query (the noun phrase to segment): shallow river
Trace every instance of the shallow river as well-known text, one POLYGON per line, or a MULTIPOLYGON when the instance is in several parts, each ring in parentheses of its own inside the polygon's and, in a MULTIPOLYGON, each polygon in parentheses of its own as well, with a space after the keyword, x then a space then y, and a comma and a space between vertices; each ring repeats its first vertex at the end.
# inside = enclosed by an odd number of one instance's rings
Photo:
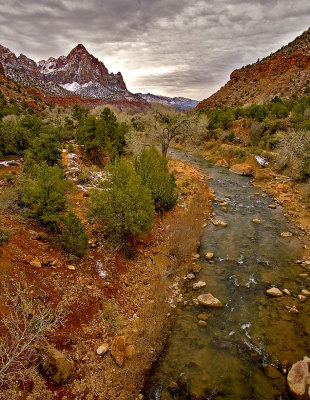
POLYGON ((260 190, 251 186, 249 178, 233 174, 224 168, 214 166, 202 158, 174 150, 169 153, 174 157, 187 161, 198 167, 211 178, 210 183, 218 199, 224 199, 228 204, 226 212, 218 201, 213 204, 215 217, 228 223, 227 228, 210 225, 205 230, 200 249, 201 258, 208 252, 214 252, 214 265, 204 260, 201 272, 197 276, 194 282, 200 280, 205 281, 208 285, 198 293, 189 289, 190 298, 203 293, 211 293, 223 302, 224 308, 214 309, 193 306, 181 308, 166 347, 146 385, 145 399, 154 400, 189 399, 256 400, 289 399, 285 375, 280 372, 286 362, 295 362, 310 353, 310 299, 302 303, 296 297, 308 284, 307 280, 298 276, 303 270, 295 261, 301 256, 303 243, 296 237, 296 228, 288 223, 280 206, 275 209, 267 208, 275 201, 260 190), (277 299, 266 296, 265 291, 272 286, 289 289, 293 295, 277 299), (199 327, 197 315, 201 313, 208 314, 207 327, 199 327), (294 234, 291 238, 281 238, 280 233, 288 230, 294 234), (297 306, 299 313, 294 316, 286 307, 297 306), (253 218, 261 220, 261 224, 252 223, 253 218))

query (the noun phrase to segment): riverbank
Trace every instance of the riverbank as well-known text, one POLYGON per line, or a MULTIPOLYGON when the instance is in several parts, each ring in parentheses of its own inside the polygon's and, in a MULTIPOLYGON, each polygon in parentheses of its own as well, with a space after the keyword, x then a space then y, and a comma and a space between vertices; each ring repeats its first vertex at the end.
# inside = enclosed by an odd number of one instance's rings
MULTIPOLYGON (((26 385, 11 385, 0 392, 0 400, 17 397, 28 400, 47 399, 117 399, 128 400, 137 398, 145 374, 164 346, 175 306, 180 300, 184 273, 198 263, 191 257, 197 250, 204 225, 210 211, 212 196, 209 192, 207 178, 196 169, 183 162, 171 160, 169 165, 175 174, 179 195, 179 202, 174 210, 156 218, 156 226, 148 236, 134 243, 135 259, 128 259, 111 247, 95 225, 87 225, 91 246, 86 255, 78 262, 72 262, 62 251, 58 244, 51 242, 43 229, 15 214, 1 214, 2 225, 11 229, 10 242, 0 247, 1 282, 9 282, 15 287, 20 284, 23 290, 38 302, 60 307, 64 314, 64 321, 58 329, 49 332, 47 336, 48 341, 75 363, 75 371, 71 379, 63 386, 56 386, 46 380, 32 364, 27 372, 26 385), (126 354, 124 364, 118 367, 109 352, 102 356, 97 355, 97 349, 106 342, 110 349, 114 339, 124 337, 126 344, 126 354)), ((78 207, 79 214, 86 224, 85 208, 87 190, 74 190, 71 197, 72 202, 78 207)), ((23 165, 10 167, 9 172, 19 174, 23 165)), ((7 188, 5 183, 2 188, 5 193, 7 188)))

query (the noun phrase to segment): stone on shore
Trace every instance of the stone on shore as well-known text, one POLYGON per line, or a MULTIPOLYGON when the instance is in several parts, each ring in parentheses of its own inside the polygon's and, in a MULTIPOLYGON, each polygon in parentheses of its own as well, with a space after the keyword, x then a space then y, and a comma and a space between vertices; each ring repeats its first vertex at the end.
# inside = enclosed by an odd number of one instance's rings
POLYGON ((121 367, 124 363, 125 357, 125 347, 126 341, 125 336, 117 336, 119 337, 115 337, 112 343, 111 350, 111 354, 113 358, 117 365, 121 367))
POLYGON ((107 353, 109 349, 109 344, 107 343, 105 343, 103 344, 97 348, 96 353, 97 351, 97 354, 101 356, 107 353))
POLYGON ((230 167, 230 171, 237 174, 242 175, 248 176, 252 176, 253 172, 253 170, 252 166, 247 163, 239 163, 241 164, 236 164, 230 167))
POLYGON ((72 376, 74 369, 74 362, 66 357, 65 354, 50 345, 46 342, 41 345, 38 350, 38 365, 46 377, 56 385, 60 385, 66 381, 72 376))

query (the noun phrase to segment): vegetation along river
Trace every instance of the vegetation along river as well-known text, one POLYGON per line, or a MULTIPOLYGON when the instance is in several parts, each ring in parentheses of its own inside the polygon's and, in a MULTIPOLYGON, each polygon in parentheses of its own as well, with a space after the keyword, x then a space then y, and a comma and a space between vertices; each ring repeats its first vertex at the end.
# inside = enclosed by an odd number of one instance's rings
POLYGON ((192 399, 254 400, 289 399, 285 373, 287 366, 309 354, 310 342, 310 300, 301 303, 296 296, 308 285, 307 279, 297 276, 304 271, 295 261, 302 255, 302 243, 297 237, 297 229, 286 220, 283 209, 279 206, 273 209, 267 206, 275 203, 273 199, 251 185, 249 178, 233 174, 227 169, 210 164, 203 158, 172 149, 169 155, 191 163, 199 168, 210 177, 210 187, 214 189, 217 199, 224 199, 228 203, 226 209, 216 200, 213 206, 216 214, 213 219, 227 222, 227 227, 209 225, 205 230, 200 249, 201 259, 208 252, 214 253, 214 264, 205 260, 201 271, 194 281, 205 281, 207 285, 198 292, 189 287, 190 298, 194 298, 203 293, 211 293, 224 304, 223 308, 205 308, 193 305, 182 308, 176 320, 165 350, 151 374, 146 385, 145 398, 149 400, 192 399), (267 296, 265 292, 273 285, 281 289, 287 288, 293 295, 276 298, 267 296), (207 327, 198 326, 198 316, 201 312, 207 314, 207 327), (292 232, 293 236, 289 238, 280 237, 282 232, 292 232), (298 308, 298 314, 289 311, 294 305, 298 308), (252 219, 258 219, 262 223, 254 223, 252 219))

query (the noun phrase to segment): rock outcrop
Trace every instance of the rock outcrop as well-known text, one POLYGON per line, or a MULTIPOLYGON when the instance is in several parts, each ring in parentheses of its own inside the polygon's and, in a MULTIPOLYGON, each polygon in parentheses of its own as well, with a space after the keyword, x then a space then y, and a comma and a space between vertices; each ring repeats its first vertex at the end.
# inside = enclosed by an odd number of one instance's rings
POLYGON ((310 40, 310 28, 291 43, 265 58, 252 64, 233 71, 230 76, 230 80, 221 89, 211 96, 198 104, 197 109, 212 108, 225 104, 227 106, 239 106, 247 104, 258 104, 272 100, 275 96, 286 97, 290 97, 294 94, 303 95, 308 92, 309 88, 310 40))
POLYGON ((0 62, 3 66, 7 76, 18 83, 38 89, 45 94, 44 100, 56 104, 62 105, 81 104, 88 105, 80 99, 102 100, 110 103, 112 102, 128 104, 133 103, 140 106, 140 110, 147 107, 147 102, 140 97, 128 91, 121 73, 114 74, 109 72, 103 63, 87 51, 83 45, 79 44, 66 56, 61 56, 57 59, 52 57, 46 60, 42 60, 37 64, 36 62, 22 54, 18 57, 6 47, 0 45, 0 62), (54 99, 47 96, 61 96, 64 100, 64 104, 60 104, 59 98, 54 99))

